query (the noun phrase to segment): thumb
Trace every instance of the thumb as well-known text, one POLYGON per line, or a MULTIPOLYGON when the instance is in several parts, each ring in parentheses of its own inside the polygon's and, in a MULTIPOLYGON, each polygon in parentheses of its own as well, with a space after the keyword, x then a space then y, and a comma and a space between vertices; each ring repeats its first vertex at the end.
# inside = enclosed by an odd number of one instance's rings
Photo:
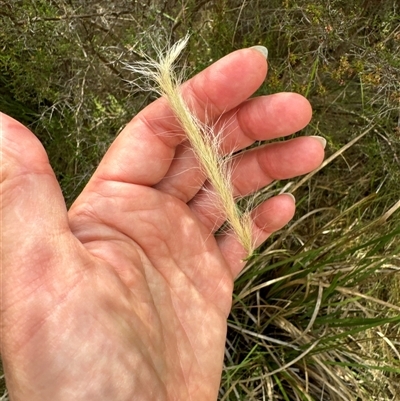
POLYGON ((54 265, 54 258, 60 258, 62 236, 71 237, 68 225, 67 212, 61 191, 44 149, 39 141, 27 128, 7 115, 0 113, 0 175, 1 259, 3 292, 7 290, 8 285, 14 288, 12 292, 19 292, 14 286, 18 285, 27 291, 31 284, 36 282, 39 287, 42 280, 50 266, 54 265))

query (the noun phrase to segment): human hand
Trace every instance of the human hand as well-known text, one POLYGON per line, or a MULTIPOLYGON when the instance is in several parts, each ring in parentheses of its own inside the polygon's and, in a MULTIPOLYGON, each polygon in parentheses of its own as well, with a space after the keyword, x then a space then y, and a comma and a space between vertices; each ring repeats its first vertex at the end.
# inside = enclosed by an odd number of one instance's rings
MULTIPOLYGON (((211 401, 217 398, 223 360, 227 317, 229 313, 234 279, 244 266, 245 251, 230 232, 215 237, 214 233, 225 221, 210 200, 210 190, 182 132, 177 129, 176 121, 164 99, 159 99, 147 107, 131 121, 113 143, 89 183, 68 212, 59 187, 44 150, 35 136, 24 127, 4 114, 0 114, 1 148, 1 224, 2 265, 1 350, 11 401, 108 400, 211 401)), ((310 121, 311 109, 308 102, 300 95, 284 93, 246 100, 263 83, 268 65, 261 53, 253 49, 244 49, 231 53, 183 85, 184 96, 191 101, 199 118, 230 125, 222 146, 225 152, 237 151, 257 141, 285 136, 302 128, 310 121)), ((232 178, 236 195, 249 194, 276 179, 283 179, 306 173, 318 166, 323 159, 323 145, 313 137, 303 137, 251 150, 236 160, 232 178)), ((259 244, 289 221, 294 213, 294 200, 286 194, 268 200, 254 211, 254 237, 259 244)))

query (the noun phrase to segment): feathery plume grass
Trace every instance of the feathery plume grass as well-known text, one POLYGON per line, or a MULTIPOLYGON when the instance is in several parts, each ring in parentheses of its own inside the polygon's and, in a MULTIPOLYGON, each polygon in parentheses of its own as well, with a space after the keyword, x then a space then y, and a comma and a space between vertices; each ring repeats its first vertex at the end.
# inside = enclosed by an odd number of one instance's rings
POLYGON ((219 150, 221 135, 214 131, 213 127, 201 122, 191 111, 188 105, 183 98, 180 88, 181 80, 174 70, 174 65, 188 42, 188 35, 165 51, 157 50, 159 61, 147 57, 147 61, 128 67, 133 71, 153 81, 157 86, 155 90, 167 99, 174 113, 186 135, 192 147, 202 169, 214 190, 225 218, 250 257, 254 249, 254 243, 252 235, 252 220, 249 211, 241 212, 234 199, 231 179, 230 158, 220 155, 219 150))

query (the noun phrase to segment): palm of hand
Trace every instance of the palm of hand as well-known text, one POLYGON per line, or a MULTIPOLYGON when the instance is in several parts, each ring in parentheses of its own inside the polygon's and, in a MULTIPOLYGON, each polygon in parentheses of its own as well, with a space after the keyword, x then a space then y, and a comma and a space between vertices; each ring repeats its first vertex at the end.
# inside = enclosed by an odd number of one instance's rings
MULTIPOLYGON (((216 398, 220 378, 226 330, 226 317, 229 312, 234 278, 242 266, 243 250, 231 235, 224 235, 216 241, 212 232, 223 222, 205 201, 201 188, 204 180, 193 159, 178 156, 188 151, 180 136, 163 135, 168 129, 167 124, 154 128, 162 116, 167 123, 170 116, 165 104, 158 100, 130 124, 115 142, 92 179, 67 216, 60 191, 47 163, 44 152, 29 132, 8 119, 3 134, 2 152, 6 155, 2 164, 3 227, 2 232, 3 295, 2 316, 2 352, 8 386, 13 400, 111 399, 116 400, 212 400, 216 398), (14 241, 22 236, 21 245, 14 241), (153 157, 151 164, 147 152, 153 157)), ((235 116, 239 131, 227 148, 248 146, 253 140, 289 134, 305 125, 311 115, 306 101, 293 95, 291 101, 292 110, 288 110, 279 127, 247 137, 239 126, 240 114, 254 132, 261 127, 261 120, 249 117, 268 104, 276 107, 275 116, 279 115, 279 97, 259 100, 239 105, 262 83, 266 68, 265 60, 254 50, 243 50, 233 54, 193 80, 189 92, 201 96, 205 79, 212 85, 206 98, 230 120, 235 116)), ((258 152, 239 161, 234 185, 239 193, 248 193, 276 178, 290 177, 316 168, 322 157, 322 147, 314 139, 300 138, 258 152), (268 165, 261 169, 252 161, 267 155, 268 165), (241 181, 239 173, 249 169, 254 178, 241 181), (275 156, 282 162, 273 173, 269 165, 275 156)), ((260 242, 285 223, 293 213, 293 203, 286 195, 266 201, 255 214, 255 229, 260 242)))
MULTIPOLYGON (((92 305, 104 304, 110 306, 102 310, 88 311, 87 315, 94 319, 93 327, 97 326, 98 343, 94 345, 92 337, 87 339, 94 346, 95 356, 100 349, 105 364, 102 368, 108 371, 113 360, 119 369, 119 380, 110 380, 110 386, 118 384, 110 398, 116 399, 126 392, 126 399, 153 399, 156 393, 159 400, 200 399, 215 399, 219 384, 226 330, 226 320, 231 300, 233 277, 214 240, 185 204, 178 199, 151 188, 137 187, 126 197, 123 183, 120 198, 118 188, 112 185, 113 198, 103 197, 97 203, 104 226, 100 228, 106 239, 85 242, 85 247, 98 259, 94 278, 90 270, 82 289, 80 305, 87 299, 87 285, 93 293, 92 305), (124 210, 119 216, 112 212, 107 214, 106 210, 124 210), (128 386, 125 390, 120 384, 121 378, 128 386), (91 316, 100 312, 102 316, 91 316), (97 280, 98 287, 92 287, 97 280)), ((94 365, 101 369, 97 355, 87 368, 92 370, 94 365)), ((81 240, 92 236, 84 223, 85 232, 79 235, 81 240)), ((77 329, 83 325, 79 322, 77 329)), ((91 214, 96 212, 91 208, 91 214)))

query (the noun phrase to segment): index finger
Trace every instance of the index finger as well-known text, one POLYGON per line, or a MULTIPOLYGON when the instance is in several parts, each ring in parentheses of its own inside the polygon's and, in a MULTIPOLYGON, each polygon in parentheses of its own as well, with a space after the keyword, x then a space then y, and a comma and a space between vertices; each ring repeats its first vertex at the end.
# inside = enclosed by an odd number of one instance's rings
MULTIPOLYGON (((91 180, 89 187, 97 181, 108 180, 150 186, 154 185, 162 179, 168 170, 174 157, 176 147, 186 139, 166 99, 160 98, 148 106, 141 112, 128 124, 110 147, 91 180)), ((267 63, 263 54, 253 48, 236 51, 224 57, 182 85, 182 93, 197 118, 208 123, 215 121, 221 114, 235 108, 255 92, 265 78, 267 70, 267 63)))

